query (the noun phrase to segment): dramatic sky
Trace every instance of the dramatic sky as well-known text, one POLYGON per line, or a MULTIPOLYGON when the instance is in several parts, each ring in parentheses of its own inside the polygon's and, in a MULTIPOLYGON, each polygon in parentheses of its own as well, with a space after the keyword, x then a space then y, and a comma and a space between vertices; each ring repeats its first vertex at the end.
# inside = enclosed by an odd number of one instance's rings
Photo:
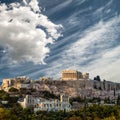
POLYGON ((1 0, 0 7, 0 82, 4 78, 20 76, 26 75, 32 78, 37 79, 42 76, 48 76, 52 77, 57 78, 61 77, 61 71, 64 69, 73 69, 78 70, 82 72, 89 72, 92 79, 95 76, 100 75, 102 79, 110 80, 111 81, 120 82, 120 0, 37 0, 1 0))

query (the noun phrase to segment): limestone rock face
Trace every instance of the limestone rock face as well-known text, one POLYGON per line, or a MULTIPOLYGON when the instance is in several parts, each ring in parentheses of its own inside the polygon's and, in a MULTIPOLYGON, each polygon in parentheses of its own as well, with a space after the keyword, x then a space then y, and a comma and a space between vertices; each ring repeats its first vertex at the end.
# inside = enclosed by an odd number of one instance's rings
POLYGON ((112 98, 118 95, 119 95, 120 91, 120 83, 116 83, 108 81, 99 81, 87 79, 73 80, 69 80, 65 81, 61 80, 43 80, 33 81, 35 80, 30 81, 28 78, 24 77, 20 78, 11 79, 7 79, 3 80, 3 85, 2 83, 1 89, 8 91, 10 87, 14 87, 18 89, 25 88, 29 90, 32 88, 37 90, 38 94, 39 93, 42 91, 47 91, 54 94, 58 95, 62 94, 71 96, 72 97, 80 96, 84 98, 85 97, 91 97, 89 98, 97 97, 101 97, 103 100, 106 97, 112 98))
POLYGON ((87 88, 92 89, 93 87, 91 86, 93 86, 89 81, 85 82, 87 81, 80 81, 76 80, 78 81, 40 81, 36 83, 33 83, 31 87, 34 88, 39 91, 48 91, 53 93, 57 95, 57 94, 61 94, 61 93, 71 96, 77 96, 83 94, 83 93, 86 94, 84 89, 89 89, 87 88))
POLYGON ((62 94, 68 95, 72 97, 80 96, 84 98, 85 97, 91 98, 94 97, 100 97, 104 99, 106 97, 112 97, 110 98, 114 97, 114 91, 116 86, 116 96, 118 91, 119 94, 120 88, 120 84, 111 82, 109 81, 104 82, 102 81, 89 80, 81 79, 82 80, 66 81, 59 81, 61 80, 57 81, 58 80, 50 81, 40 81, 36 83, 37 82, 33 83, 32 83, 31 87, 36 89, 38 91, 48 91, 52 93, 57 95, 62 94))

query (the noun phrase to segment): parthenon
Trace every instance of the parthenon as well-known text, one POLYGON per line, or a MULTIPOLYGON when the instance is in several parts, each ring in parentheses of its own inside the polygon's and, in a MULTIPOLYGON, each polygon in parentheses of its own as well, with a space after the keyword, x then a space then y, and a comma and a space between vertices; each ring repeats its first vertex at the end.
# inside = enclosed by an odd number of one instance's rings
POLYGON ((89 73, 82 73, 76 70, 63 70, 62 73, 62 80, 74 80, 85 79, 89 79, 89 73))

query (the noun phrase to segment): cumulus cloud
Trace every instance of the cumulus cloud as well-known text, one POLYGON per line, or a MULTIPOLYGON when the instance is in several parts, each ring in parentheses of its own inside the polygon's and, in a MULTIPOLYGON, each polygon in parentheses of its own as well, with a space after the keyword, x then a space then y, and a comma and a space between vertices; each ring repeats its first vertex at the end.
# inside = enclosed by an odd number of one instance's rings
POLYGON ((15 63, 24 62, 28 62, 30 61, 34 63, 39 64, 44 63, 44 60, 50 51, 50 49, 46 46, 49 44, 53 44, 55 40, 61 36, 61 31, 62 25, 57 25, 50 21, 46 16, 42 14, 40 9, 38 5, 38 1, 36 0, 23 0, 23 2, 19 3, 12 3, 8 5, 4 4, 1 4, 0 7, 0 29, 1 27, 0 36, 0 47, 1 45, 4 49, 5 57, 7 57, 8 60, 9 58, 9 62, 15 63))

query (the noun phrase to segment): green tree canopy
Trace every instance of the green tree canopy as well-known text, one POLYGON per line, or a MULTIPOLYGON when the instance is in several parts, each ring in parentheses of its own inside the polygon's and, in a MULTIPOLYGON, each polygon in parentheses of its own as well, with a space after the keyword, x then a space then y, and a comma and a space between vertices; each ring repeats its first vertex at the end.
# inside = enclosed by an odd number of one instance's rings
POLYGON ((2 108, 0 108, 0 120, 18 120, 16 115, 12 114, 10 110, 2 108))
POLYGON ((18 92, 18 89, 14 88, 15 87, 11 87, 9 90, 9 92, 18 92))

